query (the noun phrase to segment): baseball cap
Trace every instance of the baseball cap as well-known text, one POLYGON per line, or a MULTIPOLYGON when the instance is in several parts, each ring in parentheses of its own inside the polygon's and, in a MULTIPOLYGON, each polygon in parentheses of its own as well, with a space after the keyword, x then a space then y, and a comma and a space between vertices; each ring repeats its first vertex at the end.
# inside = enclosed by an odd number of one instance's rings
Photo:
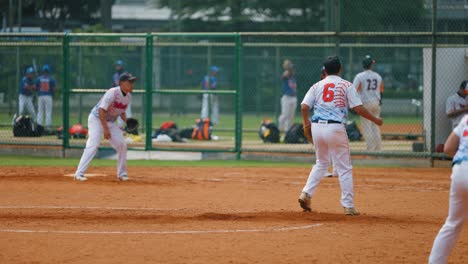
POLYGON ((213 65, 210 67, 210 71, 213 72, 218 72, 219 70, 219 68, 217 66, 213 65))
POLYGON ((123 61, 121 60, 117 60, 115 64, 118 65, 123 66, 123 61))
POLYGON ((28 67, 26 70, 26 74, 30 74, 34 73, 34 71, 33 67, 28 67))
POLYGON ((119 82, 126 81, 133 81, 137 79, 137 78, 130 73, 129 72, 125 72, 121 74, 119 78, 119 82))
POLYGON ((45 71, 50 72, 50 68, 49 65, 45 64, 44 66, 43 64, 42 71, 45 71))
POLYGON ((362 62, 363 67, 365 68, 369 68, 372 64, 376 63, 376 60, 371 57, 373 56, 369 55, 366 55, 362 62))
POLYGON ((464 80, 460 85, 460 89, 462 89, 462 88, 466 90, 468 90, 468 80, 464 80))
POLYGON ((326 70, 327 74, 337 74, 339 71, 341 67, 341 62, 338 56, 329 56, 326 60, 323 65, 325 68, 325 72, 326 70))

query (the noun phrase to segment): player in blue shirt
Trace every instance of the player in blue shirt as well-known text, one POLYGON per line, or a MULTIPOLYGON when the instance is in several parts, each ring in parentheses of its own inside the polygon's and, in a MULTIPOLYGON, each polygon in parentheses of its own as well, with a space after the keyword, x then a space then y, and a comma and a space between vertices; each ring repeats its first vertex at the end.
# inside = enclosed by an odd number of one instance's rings
POLYGON ((19 95, 19 114, 21 115, 26 114, 25 110, 29 113, 34 120, 36 118, 36 114, 34 109, 33 100, 33 93, 36 89, 36 84, 34 78, 35 77, 34 70, 31 66, 26 69, 25 76, 20 80, 19 95))
POLYGON ((50 71, 50 67, 47 64, 42 67, 42 75, 39 76, 36 83, 38 94, 38 114, 37 121, 39 125, 44 125, 43 123, 44 113, 45 115, 46 122, 45 124, 47 128, 50 128, 52 124, 52 118, 53 98, 56 86, 56 80, 49 75, 50 71))
MULTIPOLYGON (((211 107, 211 120, 213 124, 217 124, 219 120, 219 108, 218 99, 217 95, 213 94, 203 94, 202 100, 202 104, 201 117, 202 119, 210 117, 209 112, 209 104, 211 107)), ((207 76, 206 74, 201 82, 202 90, 217 90, 217 78, 216 76, 219 71, 218 67, 214 65, 210 67, 210 72, 207 76)))
POLYGON ((281 114, 278 120, 279 125, 279 129, 285 132, 289 130, 292 124, 297 106, 297 85, 295 77, 295 71, 294 66, 290 60, 286 59, 283 64, 284 71, 281 78, 282 91, 283 95, 281 99, 281 114))

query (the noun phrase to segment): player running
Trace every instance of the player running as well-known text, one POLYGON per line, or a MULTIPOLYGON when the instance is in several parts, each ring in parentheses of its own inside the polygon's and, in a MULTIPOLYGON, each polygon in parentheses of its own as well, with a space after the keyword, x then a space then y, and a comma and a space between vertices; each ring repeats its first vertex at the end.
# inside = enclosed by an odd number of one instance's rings
MULTIPOLYGON (((379 74, 373 71, 372 68, 376 62, 369 54, 363 59, 362 64, 364 71, 356 75, 353 84, 359 94, 364 107, 371 113, 376 116, 380 116, 381 110, 381 99, 384 88, 382 78, 379 74)), ((367 146, 367 151, 381 151, 381 134, 379 126, 366 119, 361 117, 361 122, 363 133, 367 146)))
POLYGON ((430 254, 429 261, 430 264, 441 264, 446 263, 449 256, 463 227, 464 222, 467 218, 468 206, 468 179, 466 173, 468 170, 468 115, 465 115, 449 136, 444 145, 444 153, 454 158, 451 179, 451 183, 449 199, 449 207, 448 216, 445 223, 436 237, 430 254))
POLYGON ((354 206, 354 198, 352 169, 348 139, 345 127, 346 120, 348 116, 348 108, 352 108, 355 112, 378 125, 383 125, 383 119, 375 116, 370 113, 364 108, 355 88, 351 83, 339 77, 342 71, 341 62, 337 56, 327 57, 324 65, 327 75, 324 79, 313 85, 306 94, 301 104, 301 108, 304 127, 311 127, 313 141, 315 145, 316 157, 316 164, 312 169, 306 184, 298 200, 304 211, 311 211, 311 198, 320 181, 326 174, 332 156, 334 169, 337 171, 342 192, 341 199, 341 203, 344 209, 345 215, 360 215, 354 206), (314 113, 311 119, 309 119, 309 112, 312 107, 314 109, 314 113))
POLYGON ((97 152, 99 147, 102 135, 109 140, 110 144, 116 151, 118 156, 117 169, 117 176, 119 180, 125 181, 129 179, 127 175, 126 164, 127 160, 127 146, 123 135, 123 131, 119 128, 115 122, 119 116, 125 123, 127 119, 125 112, 131 101, 133 85, 136 78, 129 73, 122 73, 119 79, 119 85, 108 90, 93 109, 88 118, 88 139, 74 178, 75 180, 82 181, 87 180, 85 173, 91 161, 97 152))

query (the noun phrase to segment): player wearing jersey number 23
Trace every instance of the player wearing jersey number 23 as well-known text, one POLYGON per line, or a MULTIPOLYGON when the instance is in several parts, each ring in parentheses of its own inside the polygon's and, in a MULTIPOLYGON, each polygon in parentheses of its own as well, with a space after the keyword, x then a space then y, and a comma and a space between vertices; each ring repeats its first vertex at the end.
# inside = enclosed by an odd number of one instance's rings
POLYGON ((363 107, 359 96, 353 84, 339 77, 341 73, 341 62, 337 56, 327 57, 324 65, 327 75, 324 79, 313 85, 306 94, 302 102, 301 107, 304 127, 310 126, 316 153, 316 164, 312 169, 306 184, 298 200, 304 211, 311 211, 310 200, 321 179, 326 175, 331 158, 335 169, 338 175, 342 192, 341 197, 341 203, 344 209, 345 215, 358 215, 359 213, 354 207, 354 196, 352 172, 352 168, 349 149, 349 142, 346 132, 345 125, 348 115, 348 108, 352 108, 358 114, 378 125, 383 125, 383 119, 375 116, 370 113, 363 107), (313 108, 314 112, 313 116, 309 120, 309 111, 313 108))

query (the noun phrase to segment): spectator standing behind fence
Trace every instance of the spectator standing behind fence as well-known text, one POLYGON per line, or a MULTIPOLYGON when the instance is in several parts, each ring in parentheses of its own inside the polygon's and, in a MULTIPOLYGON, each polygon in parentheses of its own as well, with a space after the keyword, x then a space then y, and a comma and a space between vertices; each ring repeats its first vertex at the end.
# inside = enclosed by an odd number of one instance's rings
MULTIPOLYGON (((112 74, 112 87, 120 86, 119 85, 120 74, 121 76, 125 71, 123 64, 124 64, 122 60, 117 60, 115 63, 115 71, 113 76, 112 74)), ((132 117, 132 102, 130 102, 130 104, 128 106, 126 112, 125 110, 125 115, 127 115, 127 119, 128 118, 132 117)), ((122 123, 122 119, 119 118, 119 125, 123 125, 122 123)))
POLYGON ((34 79, 35 75, 35 70, 31 67, 26 68, 25 76, 21 80, 19 90, 19 114, 21 115, 26 114, 25 109, 30 116, 34 119, 36 118, 33 101, 33 93, 36 88, 36 84, 34 79))
POLYGON ((38 112, 37 123, 43 126, 44 113, 45 115, 45 124, 46 128, 50 128, 52 124, 52 118, 53 98, 55 91, 56 83, 55 79, 50 76, 50 69, 48 65, 44 65, 42 68, 42 74, 38 77, 36 85, 37 85, 38 97, 38 112))
POLYGON ((447 98, 446 103, 446 113, 452 123, 452 128, 456 127, 462 118, 464 114, 468 112, 468 100, 467 96, 468 92, 468 80, 464 80, 461 84, 456 94, 455 94, 447 98))
MULTIPOLYGON (((381 109, 382 95, 384 88, 382 78, 379 74, 373 71, 372 68, 376 62, 370 55, 366 55, 362 62, 362 65, 364 69, 361 73, 357 74, 353 82, 354 88, 355 86, 361 98, 363 105, 369 112, 375 116, 380 117, 381 109)), ((366 142, 368 151, 381 151, 381 134, 379 126, 378 126, 366 118, 361 117, 361 125, 366 142)))
POLYGON ((292 125, 293 120, 297 105, 297 85, 295 77, 295 72, 293 63, 287 58, 283 63, 283 67, 284 71, 281 77, 282 92, 283 94, 281 98, 281 114, 278 121, 279 125, 279 129, 285 132, 289 130, 292 125))
MULTIPOLYGON (((202 94, 202 102, 201 117, 202 119, 211 117, 210 118, 213 124, 217 124, 219 120, 219 108, 218 99, 217 95, 213 94, 202 94)), ((217 73, 219 72, 219 68, 214 65, 210 67, 210 74, 205 75, 201 83, 202 90, 207 91, 212 91, 217 89, 217 73)))

